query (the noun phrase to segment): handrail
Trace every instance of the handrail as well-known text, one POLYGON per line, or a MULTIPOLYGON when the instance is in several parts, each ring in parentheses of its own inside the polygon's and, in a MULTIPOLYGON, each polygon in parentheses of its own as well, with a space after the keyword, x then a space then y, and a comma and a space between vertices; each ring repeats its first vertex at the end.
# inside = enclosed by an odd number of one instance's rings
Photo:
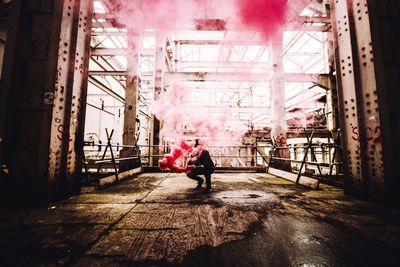
MULTIPOLYGON (((219 163, 223 166, 223 160, 236 159, 242 161, 241 165, 246 166, 260 166, 260 164, 267 167, 267 173, 270 166, 274 164, 274 161, 283 161, 290 162, 291 169, 297 173, 297 177, 296 181, 298 182, 303 172, 303 168, 307 169, 307 165, 311 165, 320 178, 328 176, 330 181, 333 176, 338 176, 343 164, 342 162, 336 162, 336 157, 340 151, 341 147, 338 141, 339 136, 332 133, 332 137, 326 137, 333 141, 331 142, 313 142, 315 131, 311 132, 304 131, 302 138, 307 140, 297 144, 291 144, 276 146, 276 140, 272 139, 272 144, 235 145, 219 146, 208 146, 211 157, 217 159, 219 163), (279 157, 280 152, 285 150, 290 151, 291 158, 279 157), (250 148, 252 152, 248 153, 246 149, 250 148), (327 175, 327 168, 329 168, 329 174, 327 175), (324 168, 322 173, 322 167, 324 168), (227 153, 227 155, 222 154, 227 153)), ((112 131, 110 136, 107 132, 108 143, 96 143, 93 141, 88 141, 84 142, 84 147, 88 147, 99 148, 98 152, 102 151, 101 148, 105 147, 102 158, 98 160, 99 154, 93 155, 98 158, 87 163, 91 164, 100 165, 104 163, 113 163, 116 175, 118 175, 118 168, 117 164, 125 161, 138 159, 142 164, 157 165, 158 159, 165 156, 170 151, 171 145, 162 144, 156 145, 145 144, 129 145, 111 144, 112 131), (123 157, 114 157, 116 147, 118 152, 120 148, 133 148, 131 155, 123 157), (107 153, 111 153, 111 157, 105 157, 107 153)), ((89 148, 84 151, 92 155, 89 148)))

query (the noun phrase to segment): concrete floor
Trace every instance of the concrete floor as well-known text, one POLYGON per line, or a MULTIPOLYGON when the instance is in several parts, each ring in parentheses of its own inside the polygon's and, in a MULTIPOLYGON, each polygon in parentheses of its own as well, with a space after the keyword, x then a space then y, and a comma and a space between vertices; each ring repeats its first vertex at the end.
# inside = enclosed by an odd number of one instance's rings
POLYGON ((321 190, 311 190, 268 174, 250 173, 218 173, 213 175, 214 192, 206 194, 193 188, 197 184, 182 174, 156 173, 144 173, 137 177, 104 190, 85 189, 83 194, 41 209, 25 211, 2 213, 0 217, 0 266, 234 266, 399 266, 400 240, 400 214, 377 205, 344 196, 342 191, 336 188, 324 186, 321 190))

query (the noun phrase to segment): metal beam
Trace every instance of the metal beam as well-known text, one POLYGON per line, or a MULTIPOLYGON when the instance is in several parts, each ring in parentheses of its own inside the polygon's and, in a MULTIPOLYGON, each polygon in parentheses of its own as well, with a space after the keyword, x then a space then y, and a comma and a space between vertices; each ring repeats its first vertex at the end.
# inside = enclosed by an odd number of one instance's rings
POLYGON ((265 70, 266 71, 268 67, 268 63, 266 62, 256 62, 234 61, 180 61, 180 68, 183 72, 185 68, 261 68, 265 70))
POLYGON ((297 20, 296 19, 301 13, 313 0, 288 0, 287 4, 288 8, 287 15, 286 13, 287 21, 297 20))
POLYGON ((268 75, 264 73, 241 73, 229 72, 231 73, 226 72, 222 73, 216 72, 164 72, 165 80, 167 84, 171 81, 175 80, 196 81, 200 82, 205 81, 240 81, 238 82, 245 81, 264 82, 268 81, 268 75))
MULTIPOLYGON (((111 68, 111 71, 116 71, 115 67, 111 64, 109 63, 112 61, 116 62, 116 58, 111 58, 111 60, 107 60, 100 56, 96 56, 94 57, 90 57, 90 60, 99 66, 102 70, 103 71, 109 71, 111 68), (108 66, 109 69, 108 69, 104 66, 108 66)), ((121 86, 123 88, 127 85, 122 82, 123 79, 121 78, 123 77, 127 78, 124 76, 112 76, 114 80, 118 82, 121 86)), ((105 74, 104 76, 106 76, 105 74)), ((90 54, 90 51, 89 52, 90 54)))
POLYGON ((290 22, 293 23, 299 23, 303 25, 303 24, 310 23, 315 23, 330 24, 331 22, 331 18, 329 17, 317 17, 303 16, 299 16, 295 18, 290 22))
MULTIPOLYGON (((75 66, 73 76, 72 94, 69 129, 69 139, 67 165, 67 180, 76 181, 80 176, 82 168, 82 156, 81 145, 84 139, 85 131, 85 122, 87 95, 87 90, 88 72, 90 57, 91 27, 94 1, 90 0, 91 1, 81 1, 79 7, 79 12, 76 10, 77 16, 76 21, 82 22, 72 30, 76 32, 75 66)), ((80 181, 75 185, 80 188, 80 181)))
POLYGON ((127 49, 123 48, 92 48, 91 51, 91 56, 127 56, 127 49))
POLYGON ((94 13, 93 15, 93 19, 110 20, 115 20, 116 18, 117 17, 113 14, 109 13, 94 13))
POLYGON ((113 24, 108 21, 99 21, 95 20, 97 21, 93 21, 92 26, 92 28, 110 29, 125 29, 126 27, 125 25, 117 24, 113 24))
POLYGON ((125 103, 125 98, 121 96, 105 85, 93 77, 91 76, 89 76, 88 81, 89 82, 106 93, 122 103, 125 103))
POLYGON ((202 39, 204 40, 179 39, 178 40, 179 36, 173 40, 175 43, 181 45, 249 45, 254 46, 265 45, 265 41, 261 39, 243 40, 232 40, 220 39, 208 40, 202 39))
POLYGON ((270 112, 270 108, 266 107, 248 106, 236 106, 232 107, 226 106, 202 106, 198 105, 200 106, 186 106, 185 109, 188 110, 196 110, 197 112, 206 113, 223 113, 227 112, 234 113, 248 113, 255 114, 264 113, 269 114, 270 112))
POLYGON ((334 79, 333 75, 329 74, 320 74, 320 76, 319 74, 314 82, 313 80, 313 84, 314 84, 326 90, 331 90, 335 89, 334 85, 335 87, 334 79))
POLYGON ((117 31, 92 31, 92 36, 118 36, 127 37, 127 32, 123 31, 125 32, 117 31))
MULTIPOLYGON (((314 23, 321 24, 330 24, 330 17, 319 17, 299 16, 301 11, 312 1, 308 0, 299 2, 303 2, 299 5, 296 1, 296 8, 290 10, 291 18, 288 20, 288 24, 285 25, 285 30, 295 29, 309 31, 324 31, 326 28, 326 26, 321 27, 320 25, 309 25, 314 23)), ((205 31, 226 31, 226 21, 221 19, 194 19, 193 21, 186 23, 181 24, 186 26, 180 30, 205 31), (193 25, 195 27, 191 28, 187 27, 186 25, 193 25)), ((112 14, 108 13, 95 13, 94 15, 93 28, 126 28, 126 25, 120 23, 116 16, 112 14)))
MULTIPOLYGON (((245 82, 267 82, 271 80, 272 76, 267 73, 261 73, 239 72, 164 72, 165 80, 167 84, 174 80, 195 81, 199 82, 208 81, 222 81, 245 82)), ((311 82, 317 79, 318 74, 287 73, 286 73, 285 73, 283 78, 285 82, 311 82)))
POLYGON ((101 71, 96 70, 91 70, 90 72, 89 70, 89 75, 94 76, 126 76, 127 72, 128 71, 109 71, 105 70, 101 71))

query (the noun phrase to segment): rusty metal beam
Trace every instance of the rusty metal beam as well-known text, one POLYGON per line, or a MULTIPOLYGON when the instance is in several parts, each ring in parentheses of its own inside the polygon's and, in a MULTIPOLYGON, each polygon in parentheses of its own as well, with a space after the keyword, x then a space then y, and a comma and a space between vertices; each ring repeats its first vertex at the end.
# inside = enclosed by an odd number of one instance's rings
POLYGON ((86 88, 87 70, 89 62, 89 55, 87 52, 90 42, 91 16, 93 9, 93 1, 76 1, 63 2, 61 29, 59 40, 57 66, 57 73, 54 88, 53 107, 50 137, 48 174, 48 182, 49 186, 54 187, 56 191, 60 190, 60 193, 66 193, 79 192, 80 188, 80 180, 79 180, 81 161, 80 155, 83 136, 84 120, 83 116, 85 108, 86 88))
POLYGON ((90 55, 91 27, 94 0, 90 1, 80 1, 79 11, 76 15, 75 21, 79 21, 78 25, 75 23, 76 40, 75 57, 75 67, 73 71, 72 96, 70 112, 69 129, 69 139, 67 163, 66 180, 71 180, 73 184, 73 187, 79 191, 81 182, 80 179, 80 175, 82 168, 82 157, 81 148, 83 147, 85 120, 86 102, 87 94, 88 74, 90 55))
POLYGON ((330 74, 319 74, 313 82, 313 84, 314 84, 326 90, 331 90, 335 89, 335 84, 333 81, 334 77, 330 74))
POLYGON ((4 74, 4 84, 10 93, 7 98, 7 122, 5 142, 7 147, 5 151, 7 156, 6 161, 10 170, 11 177, 7 179, 16 182, 16 189, 15 196, 22 199, 26 196, 31 196, 33 201, 48 201, 67 196, 79 191, 80 183, 76 174, 80 173, 79 162, 80 144, 84 111, 82 107, 85 97, 85 70, 87 65, 88 39, 90 33, 91 7, 92 1, 43 1, 27 0, 14 2, 23 6, 13 18, 10 25, 17 24, 9 34, 10 39, 7 45, 12 44, 12 36, 16 37, 15 51, 8 51, 4 74))
POLYGON ((92 31, 92 36, 120 36, 125 37, 127 36, 127 32, 125 31, 92 31))
POLYGON ((127 49, 121 48, 93 48, 95 49, 91 49, 91 56, 126 56, 127 54, 127 49))
POLYGON ((117 70, 112 71, 102 70, 103 71, 94 70, 90 70, 89 73, 89 75, 94 76, 125 76, 127 75, 127 71, 115 71, 117 70))
POLYGON ((92 84, 101 90, 114 98, 122 103, 125 103, 125 98, 121 96, 114 91, 113 90, 102 83, 95 78, 91 76, 88 77, 88 82, 92 84))
POLYGON ((204 61, 180 61, 180 67, 179 65, 181 71, 185 71, 186 68, 244 68, 248 69, 251 68, 255 68, 264 69, 264 71, 267 71, 268 67, 268 63, 266 62, 255 62, 233 61, 208 61, 210 62, 204 61))
POLYGON ((390 0, 386 1, 374 0, 368 1, 368 12, 370 15, 371 36, 372 40, 373 58, 375 65, 379 110, 381 127, 382 155, 384 162, 384 175, 385 201, 388 206, 400 206, 400 194, 397 192, 400 187, 399 171, 400 161, 399 153, 400 147, 400 129, 399 125, 400 119, 400 108, 399 104, 400 92, 398 86, 400 83, 400 56, 399 49, 400 45, 399 34, 399 22, 400 4, 398 0, 390 0))
MULTIPOLYGON (((181 80, 202 82, 203 81, 224 81, 247 82, 268 82, 273 78, 270 74, 266 73, 235 72, 166 72, 164 73, 166 84, 167 84, 174 80, 181 80)), ((283 76, 283 80, 286 82, 311 82, 317 79, 318 74, 287 73, 286 73, 283 76)))
POLYGON ((368 4, 366 0, 351 2, 344 0, 331 1, 335 16, 334 21, 336 57, 336 67, 337 71, 339 100, 341 113, 341 137, 344 157, 346 178, 345 183, 347 192, 360 194, 370 198, 383 199, 385 194, 384 181, 384 167, 381 135, 380 109, 375 64, 375 52, 372 46, 370 23, 368 4))

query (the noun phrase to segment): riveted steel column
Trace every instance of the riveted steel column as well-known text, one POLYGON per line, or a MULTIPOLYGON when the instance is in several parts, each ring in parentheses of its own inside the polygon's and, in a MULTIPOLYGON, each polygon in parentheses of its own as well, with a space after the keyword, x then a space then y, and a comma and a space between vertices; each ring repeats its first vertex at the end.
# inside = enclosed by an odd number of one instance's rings
MULTIPOLYGON (((126 79, 125 96, 125 100, 123 140, 123 144, 131 146, 136 145, 136 135, 137 137, 136 128, 137 107, 138 89, 139 85, 138 68, 138 60, 140 44, 140 40, 139 36, 133 33, 128 33, 128 49, 127 58, 128 66, 126 79)), ((130 148, 124 148, 120 153, 120 157, 128 157, 134 155, 134 148, 128 147, 130 148)), ((124 161, 120 163, 120 170, 126 170, 131 168, 136 167, 132 161, 124 161)))
POLYGON ((82 89, 86 90, 86 82, 83 74, 88 64, 88 58, 83 56, 87 49, 88 39, 90 32, 92 6, 91 1, 85 0, 69 0, 63 2, 60 35, 58 46, 57 71, 55 76, 52 117, 50 135, 49 159, 48 174, 48 191, 59 195, 68 194, 79 189, 79 185, 75 179, 77 172, 78 166, 80 166, 79 158, 80 149, 76 137, 79 135, 80 131, 82 117, 81 110, 85 95, 82 89))
POLYGON ((374 54, 372 43, 368 8, 366 0, 349 1, 343 0, 335 0, 331 2, 335 10, 334 26, 336 42, 336 59, 341 116, 342 147, 344 155, 346 179, 346 188, 347 192, 359 193, 368 198, 382 199, 384 192, 384 174, 381 137, 380 133, 381 129, 377 88, 375 70, 374 54))
MULTIPOLYGON (((271 58, 273 74, 270 87, 271 89, 271 106, 273 122, 272 129, 272 135, 276 142, 278 147, 286 146, 287 142, 287 126, 286 119, 285 96, 285 91, 283 75, 284 70, 283 65, 283 32, 279 32, 271 42, 271 58)), ((281 169, 290 170, 290 162, 282 160, 274 160, 273 166, 281 169)), ((279 148, 275 150, 275 152, 277 157, 284 158, 290 158, 289 149, 279 148)))
POLYGON ((81 0, 80 3, 79 9, 75 9, 80 13, 75 15, 75 21, 73 30, 76 35, 76 45, 75 49, 73 74, 72 91, 69 96, 71 99, 71 105, 69 119, 69 134, 67 150, 68 150, 67 161, 67 169, 66 180, 71 187, 71 192, 79 190, 80 186, 80 178, 82 158, 82 148, 84 137, 84 125, 87 90, 88 72, 89 61, 92 18, 93 4, 93 0, 81 0))
MULTIPOLYGON (((400 206, 400 196, 399 192, 400 184, 399 174, 400 158, 400 100, 400 92, 399 88, 400 80, 400 6, 400 1, 396 0, 368 0, 368 10, 371 28, 372 45, 373 57, 375 69, 379 110, 380 120, 380 130, 383 153, 384 175, 385 199, 388 204, 394 206, 400 206)), ((362 9, 355 9, 355 12, 365 12, 365 8, 360 4, 362 9)), ((368 50, 366 52, 366 59, 373 59, 368 50)), ((374 95, 373 102, 377 99, 374 95)), ((357 2, 354 6, 357 8, 357 2)))
POLYGON ((75 164, 80 161, 76 159, 77 147, 75 143, 79 120, 81 114, 80 103, 84 97, 80 91, 84 86, 84 73, 79 71, 85 69, 84 59, 76 57, 76 53, 83 53, 87 50, 82 44, 89 40, 84 38, 77 40, 77 35, 83 36, 78 28, 81 23, 86 27, 90 19, 84 17, 91 14, 90 1, 86 0, 57 0, 41 1, 31 0, 21 1, 15 0, 14 3, 21 5, 11 24, 15 26, 9 36, 15 35, 15 45, 11 42, 6 44, 8 51, 6 55, 2 94, 8 91, 6 113, 6 120, 4 130, 4 143, 5 147, 1 152, 10 170, 7 180, 15 190, 10 189, 11 194, 19 198, 28 197, 36 201, 62 197, 72 193, 71 189, 66 182, 70 180, 70 175, 79 172, 79 168, 75 164))
MULTIPOLYGON (((157 35, 156 38, 157 46, 156 44, 155 59, 155 73, 154 88, 155 92, 154 95, 155 99, 158 99, 161 92, 164 90, 163 85, 163 76, 165 68, 165 49, 164 51, 165 44, 164 40, 161 36, 157 35)), ((160 143, 160 135, 161 123, 159 119, 158 119, 152 114, 151 132, 151 137, 150 141, 151 149, 151 155, 159 155, 161 152, 158 146, 160 143)), ((157 166, 159 157, 153 157, 150 163, 150 166, 157 166)))
POLYGON ((344 169, 346 176, 345 182, 347 191, 356 192, 361 192, 362 186, 363 173, 360 148, 361 150, 360 135, 359 136, 360 128, 359 122, 360 112, 360 106, 357 102, 354 64, 355 60, 354 58, 348 6, 346 0, 333 0, 332 6, 334 16, 332 16, 335 35, 336 63, 338 85, 339 103, 341 115, 341 126, 342 148, 344 156, 345 167, 344 169))
POLYGON ((28 199, 38 201, 44 201, 47 195, 47 174, 49 150, 49 132, 51 121, 51 112, 52 106, 54 77, 56 72, 57 46, 59 40, 62 9, 60 1, 18 1, 14 4, 20 4, 20 9, 13 15, 11 24, 15 26, 10 29, 9 37, 14 36, 16 41, 6 43, 6 50, 3 77, 3 89, 8 92, 6 112, 6 120, 4 130, 4 147, 2 151, 5 162, 9 168, 9 176, 5 181, 10 185, 5 187, 10 196, 22 200, 28 199))
POLYGON ((357 55, 357 62, 359 78, 359 83, 360 91, 358 97, 362 113, 360 117, 360 125, 365 127, 360 134, 360 139, 363 145, 362 149, 364 150, 362 156, 366 163, 364 168, 367 180, 365 183, 365 192, 369 197, 382 199, 384 195, 384 174, 383 155, 381 137, 381 128, 378 97, 378 93, 374 55, 374 50, 372 44, 368 4, 367 6, 367 0, 352 1, 352 17, 354 21, 356 44, 355 48, 357 55))

